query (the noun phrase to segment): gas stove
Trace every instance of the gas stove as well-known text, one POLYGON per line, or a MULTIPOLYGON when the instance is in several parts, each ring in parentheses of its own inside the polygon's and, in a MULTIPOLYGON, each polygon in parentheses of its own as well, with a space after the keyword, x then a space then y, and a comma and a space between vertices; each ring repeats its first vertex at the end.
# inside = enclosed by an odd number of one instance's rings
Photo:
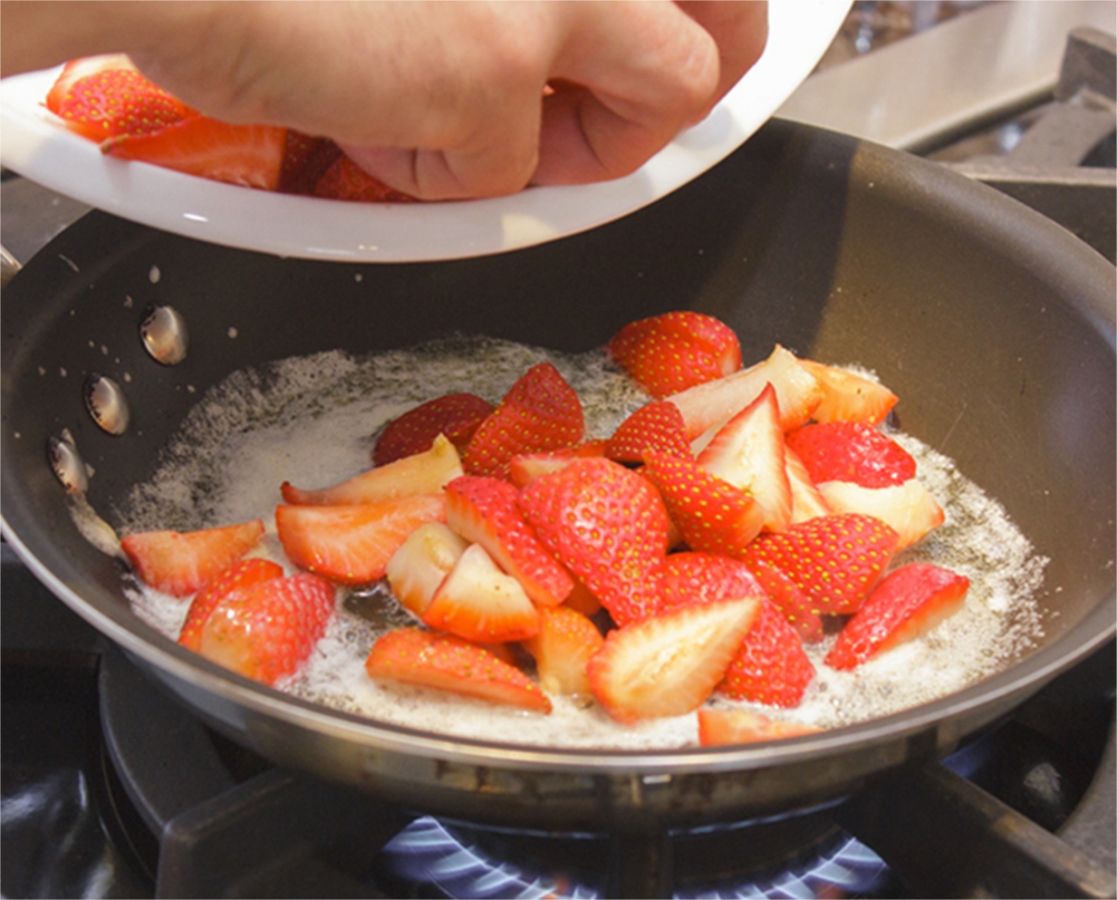
MULTIPOLYGON (((1117 897, 1117 755, 1114 720, 1117 661, 1113 642, 1046 687, 1004 721, 941 762, 879 783, 826 810, 691 832, 618 835, 552 833, 544 821, 534 830, 503 830, 436 818, 277 767, 207 728, 152 682, 118 649, 48 593, 4 544, 0 577, 4 716, 0 794, 0 889, 5 897, 546 897, 914 897, 918 896, 1117 897)), ((1071 34, 1058 84, 1023 109, 984 118, 967 132, 923 143, 918 152, 1007 191, 1060 222, 1114 260, 1113 39, 1088 30, 1071 34), (1077 121, 1074 142, 1059 139, 1077 121)), ((86 209, 21 178, 6 176, 2 186, 4 244, 25 260, 86 209)), ((839 49, 846 61, 873 43, 873 16, 901 12, 911 4, 857 3, 839 49)), ((895 16, 885 20, 894 39, 895 16)))

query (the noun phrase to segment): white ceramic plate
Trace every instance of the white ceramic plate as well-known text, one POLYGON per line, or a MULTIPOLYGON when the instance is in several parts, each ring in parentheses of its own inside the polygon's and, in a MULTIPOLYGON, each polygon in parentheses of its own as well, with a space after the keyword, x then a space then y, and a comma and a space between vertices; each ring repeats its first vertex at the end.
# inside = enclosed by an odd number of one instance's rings
POLYGON ((7 78, 0 82, 0 158, 5 166, 48 188, 124 218, 200 240, 285 256, 355 262, 399 262, 459 258, 513 250, 574 234, 632 213, 682 186, 725 158, 751 136, 785 101, 814 68, 841 26, 853 0, 769 0, 769 41, 761 59, 704 122, 684 133, 631 176, 609 182, 584 186, 532 188, 505 198, 424 204, 364 204, 269 193, 213 182, 146 164, 103 157, 95 144, 66 131, 42 103, 59 70, 45 70, 7 78))

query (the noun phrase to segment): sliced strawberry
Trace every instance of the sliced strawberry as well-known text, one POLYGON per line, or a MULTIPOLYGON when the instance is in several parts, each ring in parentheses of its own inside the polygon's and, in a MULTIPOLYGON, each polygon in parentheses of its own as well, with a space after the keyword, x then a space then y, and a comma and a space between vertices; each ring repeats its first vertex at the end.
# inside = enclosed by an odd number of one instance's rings
POLYGON ((792 526, 782 532, 762 535, 751 544, 744 559, 752 569, 756 562, 765 562, 780 570, 808 597, 813 612, 821 614, 847 614, 855 612, 887 568, 895 549, 898 537, 895 531, 878 519, 860 514, 837 514, 817 518, 792 526))
POLYGON ((574 588, 562 604, 587 617, 595 616, 603 607, 598 599, 580 579, 574 578, 574 588))
POLYGON ((781 571, 768 563, 758 559, 750 559, 747 565, 760 584, 770 600, 778 606, 789 624, 799 635, 803 642, 812 644, 820 642, 824 637, 824 627, 820 616, 811 609, 811 602, 805 593, 801 590, 781 571))
POLYGON ((801 639, 774 603, 766 598, 761 603, 759 611, 717 689, 719 693, 736 700, 787 708, 798 706, 807 688, 815 676, 815 669, 803 649, 801 639))
POLYGON ((514 486, 499 479, 480 476, 463 476, 447 485, 447 523, 452 530, 466 539, 484 547, 504 571, 518 580, 531 599, 543 606, 557 606, 573 591, 573 581, 569 574, 555 559, 553 553, 542 544, 528 525, 517 504, 518 492, 514 486))
POLYGON ((46 99, 48 107, 64 120, 69 129, 94 141, 126 135, 142 135, 149 134, 197 113, 172 95, 150 81, 132 66, 127 57, 98 57, 67 66, 46 99))
POLYGON ((617 462, 628 463, 642 463, 644 451, 653 451, 687 459, 693 459, 681 414, 675 405, 666 401, 659 401, 643 406, 623 421, 606 443, 605 455, 617 462))
POLYGON ((315 186, 326 170, 342 153, 340 147, 328 138, 314 137, 293 129, 289 129, 286 136, 284 156, 277 190, 286 193, 306 195, 312 193, 315 186))
POLYGON ((511 388, 495 411, 480 424, 469 443, 463 457, 466 473, 507 478, 510 459, 519 454, 545 452, 574 446, 583 440, 584 432, 584 416, 580 400, 552 363, 540 363, 529 369, 511 388))
POLYGON ((260 558, 251 558, 236 562, 199 590, 192 601, 178 638, 178 643, 195 652, 200 652, 202 628, 217 605, 226 595, 236 590, 242 590, 266 580, 284 576, 284 571, 279 564, 260 558))
POLYGON ((418 526, 388 561, 385 572, 392 593, 404 607, 417 617, 422 619, 436 591, 467 548, 469 543, 438 521, 418 526))
POLYGON ((217 605, 202 628, 199 653, 208 659, 253 680, 269 684, 294 673, 309 656, 324 633, 335 606, 335 589, 330 583, 314 575, 303 573, 288 577, 269 579, 227 594, 217 605))
POLYGON ((599 599, 619 625, 642 618, 647 599, 646 575, 666 554, 668 518, 661 496, 648 480, 621 465, 604 458, 577 459, 562 470, 536 478, 519 493, 519 507, 541 541, 599 599))
POLYGON ((414 198, 387 185, 362 169, 348 157, 343 154, 334 159, 314 185, 312 193, 316 196, 329 199, 360 202, 413 202, 414 198))
POLYGON ((276 521, 279 539, 289 559, 297 566, 343 584, 366 584, 384 577, 389 560, 415 529, 428 522, 446 522, 446 499, 444 495, 412 495, 368 504, 333 506, 298 506, 282 505, 276 508, 276 521))
POLYGON ((794 524, 808 519, 833 513, 799 456, 790 447, 785 444, 784 452, 786 469, 791 490, 792 508, 790 523, 794 524))
POLYGON ((713 439, 697 457, 697 464, 710 473, 751 495, 764 508, 763 529, 770 531, 782 531, 790 522, 792 511, 791 488, 787 473, 784 450, 784 435, 781 427, 777 393, 769 383, 753 401, 718 430, 713 439))
POLYGON ((883 422, 898 401, 898 397, 882 384, 847 370, 801 358, 800 363, 818 380, 823 392, 822 399, 811 416, 819 423, 842 420, 865 422, 872 425, 877 425, 883 422))
POLYGON ((608 349, 614 360, 653 397, 663 398, 696 385, 722 377, 738 370, 741 364, 741 352, 737 337, 730 328, 713 317, 691 311, 676 311, 630 323, 620 330, 609 342, 608 349))
POLYGON ((962 608, 970 582, 966 577, 929 563, 914 563, 897 568, 881 580, 858 611, 845 625, 825 659, 827 665, 840 670, 851 670, 869 659, 929 631, 962 608))
POLYGON ((572 447, 558 450, 535 453, 518 454, 510 460, 508 470, 509 480, 517 487, 521 488, 540 475, 560 470, 576 459, 605 455, 606 441, 600 440, 583 442, 572 447))
POLYGON ((428 449, 377 467, 332 487, 318 490, 301 490, 286 482, 281 485, 282 496, 287 503, 297 505, 340 505, 369 503, 416 494, 433 494, 442 490, 446 484, 463 474, 460 458, 453 444, 446 437, 439 435, 428 449))
POLYGON ((541 687, 549 694, 580 697, 590 697, 592 693, 586 670, 587 662, 605 642, 598 628, 584 615, 565 605, 554 609, 540 609, 540 628, 538 634, 524 642, 524 646, 535 660, 541 687))
POLYGON ((687 606, 610 631, 602 648, 588 662, 587 673, 594 696, 612 718, 627 725, 644 718, 684 715, 698 708, 721 680, 758 610, 759 600, 753 597, 742 599, 687 606))
POLYGON ((700 746, 720 746, 763 742, 819 733, 823 730, 807 724, 773 719, 744 709, 728 708, 702 708, 697 711, 700 746))
POLYGON ((916 476, 916 464, 914 458, 896 442, 870 425, 860 422, 836 421, 828 423, 808 425, 790 432, 786 437, 787 445, 797 454, 815 484, 831 481, 853 482, 867 488, 880 488, 900 484, 916 476))
POLYGON ((760 531, 766 518, 766 511, 749 493, 711 474, 694 462, 686 459, 659 453, 648 453, 642 474, 659 490, 671 521, 676 525, 687 545, 693 550, 734 557, 740 556, 760 531))
POLYGON ((414 628, 404 628, 384 634, 375 643, 365 663, 365 668, 370 677, 455 693, 498 704, 507 705, 548 714, 552 708, 551 702, 533 681, 516 668, 485 649, 455 636, 414 628))
POLYGON ((917 478, 912 478, 902 484, 874 489, 847 482, 838 481, 824 482, 817 486, 833 512, 857 512, 873 516, 887 523, 899 535, 897 551, 917 542, 945 521, 945 514, 941 506, 917 478))
POLYGON ((496 409, 492 404, 477 395, 462 392, 444 395, 421 404, 388 423, 378 438, 373 449, 372 459, 375 465, 381 466, 401 458, 429 449, 438 435, 443 434, 462 454, 480 423, 496 409))
POLYGON ((143 582, 159 591, 179 597, 192 595, 256 546, 264 534, 264 523, 258 519, 244 523, 184 533, 169 531, 143 532, 126 536, 121 541, 121 546, 143 582))
POLYGON ((683 606, 753 597, 763 601, 765 597, 764 590, 743 562, 720 555, 692 551, 669 554, 657 567, 651 576, 656 583, 659 601, 649 615, 659 615, 683 606))
POLYGON ((429 626, 476 642, 493 643, 522 640, 538 633, 540 625, 538 611, 517 580, 503 572, 480 544, 471 544, 463 553, 435 592, 423 618, 429 626))
POLYGON ((117 158, 144 162, 207 179, 266 190, 274 190, 278 187, 285 151, 286 129, 274 126, 229 124, 202 116, 195 116, 167 126, 156 132, 142 135, 112 138, 102 143, 102 151, 117 158))
POLYGON ((818 382, 800 363, 792 353, 777 344, 772 353, 766 360, 722 378, 693 387, 668 398, 682 412, 689 439, 701 449, 717 429, 756 399, 768 383, 772 384, 777 394, 782 430, 787 431, 806 423, 822 398, 822 390, 818 382))

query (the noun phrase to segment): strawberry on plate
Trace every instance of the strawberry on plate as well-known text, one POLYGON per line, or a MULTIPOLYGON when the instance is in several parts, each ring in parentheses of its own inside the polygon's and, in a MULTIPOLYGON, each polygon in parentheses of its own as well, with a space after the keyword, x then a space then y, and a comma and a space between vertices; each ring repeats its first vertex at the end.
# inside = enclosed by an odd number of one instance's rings
POLYGON ((877 585, 861 607, 846 623, 825 659, 826 664, 836 669, 850 670, 875 656, 929 631, 962 608, 969 585, 967 577, 928 563, 913 563, 898 568, 886 575, 877 585))
POLYGON ((761 535, 750 545, 744 560, 752 569, 756 562, 764 562, 779 570, 806 595, 815 614, 847 614, 856 612, 870 591, 886 570, 894 552, 898 537, 895 531, 878 519, 860 514, 837 514, 816 518, 791 526, 782 532, 761 535))
POLYGON ((372 679, 390 681, 448 692, 502 705, 507 705, 541 713, 549 713, 552 708, 551 702, 535 683, 522 672, 484 648, 455 636, 416 628, 404 628, 387 633, 377 640, 365 662, 365 669, 372 679))
POLYGON ((748 492, 711 474, 694 462, 687 459, 660 453, 649 453, 645 457, 645 466, 641 473, 659 490, 671 521, 680 531, 683 539, 692 550, 732 557, 740 556, 760 531, 766 518, 766 511, 748 492))
POLYGON ((185 597, 193 594, 257 545, 265 531, 263 520, 255 519, 244 523, 183 533, 168 531, 141 532, 126 536, 121 541, 121 546, 142 581, 149 586, 176 597, 185 597))
POLYGON ((676 716, 692 712, 702 704, 721 680, 761 604, 755 596, 741 599, 686 606, 610 631, 602 648, 588 660, 587 674, 594 696, 609 715, 618 722, 629 724, 645 718, 676 716))
POLYGON ((897 551, 916 543, 945 521, 945 511, 918 478, 911 478, 901 484, 878 488, 868 488, 851 482, 839 481, 823 482, 817 486, 828 506, 836 513, 860 513, 872 516, 888 524, 898 534, 897 551))
POLYGON ((312 136, 294 129, 288 129, 285 142, 284 158, 277 190, 284 193, 299 194, 310 194, 324 172, 342 153, 341 148, 330 139, 312 136))
POLYGON ((178 638, 178 643, 196 652, 200 651, 202 628, 217 605, 228 594, 236 590, 242 590, 264 581, 284 576, 284 572, 281 566, 271 561, 260 558, 242 559, 223 571, 199 590, 193 598, 178 638))
POLYGON ((330 199, 360 202, 412 202, 416 198, 390 187, 362 169, 346 155, 342 154, 334 159, 314 185, 312 192, 314 196, 330 199))
POLYGON ((428 450, 441 433, 462 453, 479 425, 495 408, 490 402, 476 395, 464 391, 441 396, 421 404, 389 422, 376 440, 372 455, 374 465, 381 466, 398 459, 428 450))
POLYGON ((604 643, 604 639, 597 627, 589 618, 564 604, 560 607, 540 609, 540 627, 538 633, 524 642, 524 646, 535 660, 540 684, 548 694, 590 698, 592 691, 586 671, 588 661, 604 643))
POLYGON ((792 498, 784 451, 784 439, 776 390, 768 383, 752 402, 728 421, 697 456, 697 464, 711 474, 746 492, 756 500, 763 509, 762 528, 768 531, 780 531, 788 526, 792 513, 792 498))
POLYGON ((785 708, 798 706, 815 673, 814 667, 804 651, 799 636, 773 602, 766 598, 761 601, 759 610, 716 691, 732 699, 785 708))
POLYGON ((823 397, 811 416, 816 421, 822 423, 841 420, 865 422, 874 426, 883 422, 898 401, 898 397, 882 384, 844 369, 801 358, 800 364, 816 378, 822 389, 823 397))
POLYGON ((127 57, 120 54, 87 58, 68 62, 46 98, 46 106, 62 119, 70 130, 96 142, 125 135, 146 135, 198 113, 150 81, 135 68, 127 57))
POLYGON ((480 643, 498 643, 522 640, 538 633, 540 625, 539 612, 518 581, 501 570, 481 545, 472 543, 462 554, 436 590, 423 616, 424 621, 431 627, 480 643))
POLYGON ((629 323, 609 341, 607 347, 614 360, 653 397, 660 399, 698 384, 722 377, 738 370, 741 364, 741 352, 738 339, 732 330, 714 317, 692 311, 675 311, 629 323))
POLYGON ((335 607, 335 589, 330 583, 314 575, 301 573, 293 576, 268 579, 228 593, 215 607, 202 628, 198 652, 204 657, 244 676, 265 684, 273 684, 279 679, 293 674, 310 655, 315 645, 322 637, 335 607))
POLYGON ((619 464, 602 457, 575 460, 560 471, 538 477, 521 490, 517 503, 543 545, 596 596, 619 625, 642 618, 648 598, 647 574, 667 553, 668 516, 660 495, 647 479, 619 464))
POLYGON ((532 600, 543 606, 555 606, 563 602, 573 589, 573 579, 527 524, 517 502, 519 493, 513 485, 497 478, 466 475, 451 482, 446 486, 448 527, 465 539, 483 546, 505 572, 517 579, 532 600))
POLYGON ((446 522, 446 496, 423 494, 390 499, 369 504, 322 506, 278 505, 275 515, 279 539, 287 556, 294 565, 343 584, 367 584, 384 577, 389 560, 414 530, 429 522, 446 522))
POLYGON ((286 129, 274 126, 229 124, 203 116, 192 116, 151 133, 110 138, 102 143, 102 151, 115 158, 142 162, 209 179, 253 188, 275 191, 279 185, 286 147, 286 129))
POLYGON ((550 451, 518 454, 510 460, 508 468, 508 477, 516 487, 521 488, 540 475, 560 470, 575 459, 605 455, 606 440, 589 440, 571 447, 550 451))
POLYGON ((687 459, 693 458, 687 438, 685 427, 681 414, 676 406, 666 401, 656 401, 638 409, 622 422, 606 443, 605 455, 615 461, 625 463, 642 463, 644 451, 653 451, 687 459))
POLYGON ((374 468, 332 487, 316 490, 302 490, 285 481, 280 487, 284 502, 296 505, 337 505, 370 503, 415 494, 434 494, 442 490, 446 484, 463 474, 460 458, 453 444, 444 436, 438 435, 428 449, 374 468))
POLYGON ((583 408, 578 397, 553 364, 546 362, 535 365, 517 380, 494 412, 482 421, 470 440, 463 457, 464 468, 468 474, 507 478, 510 459, 519 454, 545 452, 574 446, 583 440, 585 428, 583 408))
POLYGON ((773 719, 745 709, 719 707, 699 709, 697 713, 700 746, 721 746, 762 742, 820 733, 822 729, 802 723, 773 719))
POLYGON ((805 467, 811 479, 816 485, 831 481, 853 482, 867 488, 881 488, 901 484, 916 476, 916 464, 914 458, 898 443, 867 423, 838 420, 822 424, 810 424, 788 433, 786 438, 787 444, 797 455, 805 467))
POLYGON ((468 542, 450 530, 447 525, 437 522, 422 524, 412 532, 388 561, 385 572, 390 590, 400 603, 415 616, 422 619, 436 591, 467 548, 468 542))

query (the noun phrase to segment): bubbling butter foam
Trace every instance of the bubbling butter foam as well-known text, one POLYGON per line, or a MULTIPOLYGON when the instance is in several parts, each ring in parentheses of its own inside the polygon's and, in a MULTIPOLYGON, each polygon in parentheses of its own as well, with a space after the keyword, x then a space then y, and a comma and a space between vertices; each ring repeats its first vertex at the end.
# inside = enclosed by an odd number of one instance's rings
MULTIPOLYGON (((297 358, 235 373, 203 397, 165 450, 155 477, 135 487, 114 514, 122 533, 161 529, 193 530, 261 517, 268 531, 255 555, 270 557, 292 572, 275 535, 274 514, 283 480, 308 490, 333 485, 369 469, 373 435, 393 418, 420 403, 449 392, 470 391, 496 403, 531 365, 551 360, 579 395, 585 408, 588 438, 604 438, 649 398, 599 350, 571 355, 485 338, 456 338, 360 359, 338 351, 297 358)), ((953 693, 1006 666, 1040 636, 1040 616, 1033 597, 1042 582, 1045 563, 996 502, 960 474, 950 460, 909 435, 892 434, 917 460, 919 478, 946 509, 946 523, 894 562, 931 561, 968 576, 971 586, 963 609, 928 634, 844 673, 822 663, 835 637, 807 649, 818 673, 798 709, 786 710, 742 704, 715 697, 710 704, 744 706, 774 718, 833 728, 904 710, 953 693)), ((301 671, 277 687, 305 699, 379 721, 462 738, 561 748, 670 749, 697 745, 694 715, 651 720, 626 727, 613 722, 597 705, 553 696, 554 710, 547 717, 437 692, 373 682, 362 665, 379 634, 416 621, 381 586, 345 593, 323 639, 301 671)), ((189 604, 131 583, 126 589, 136 615, 175 640, 189 604)))

